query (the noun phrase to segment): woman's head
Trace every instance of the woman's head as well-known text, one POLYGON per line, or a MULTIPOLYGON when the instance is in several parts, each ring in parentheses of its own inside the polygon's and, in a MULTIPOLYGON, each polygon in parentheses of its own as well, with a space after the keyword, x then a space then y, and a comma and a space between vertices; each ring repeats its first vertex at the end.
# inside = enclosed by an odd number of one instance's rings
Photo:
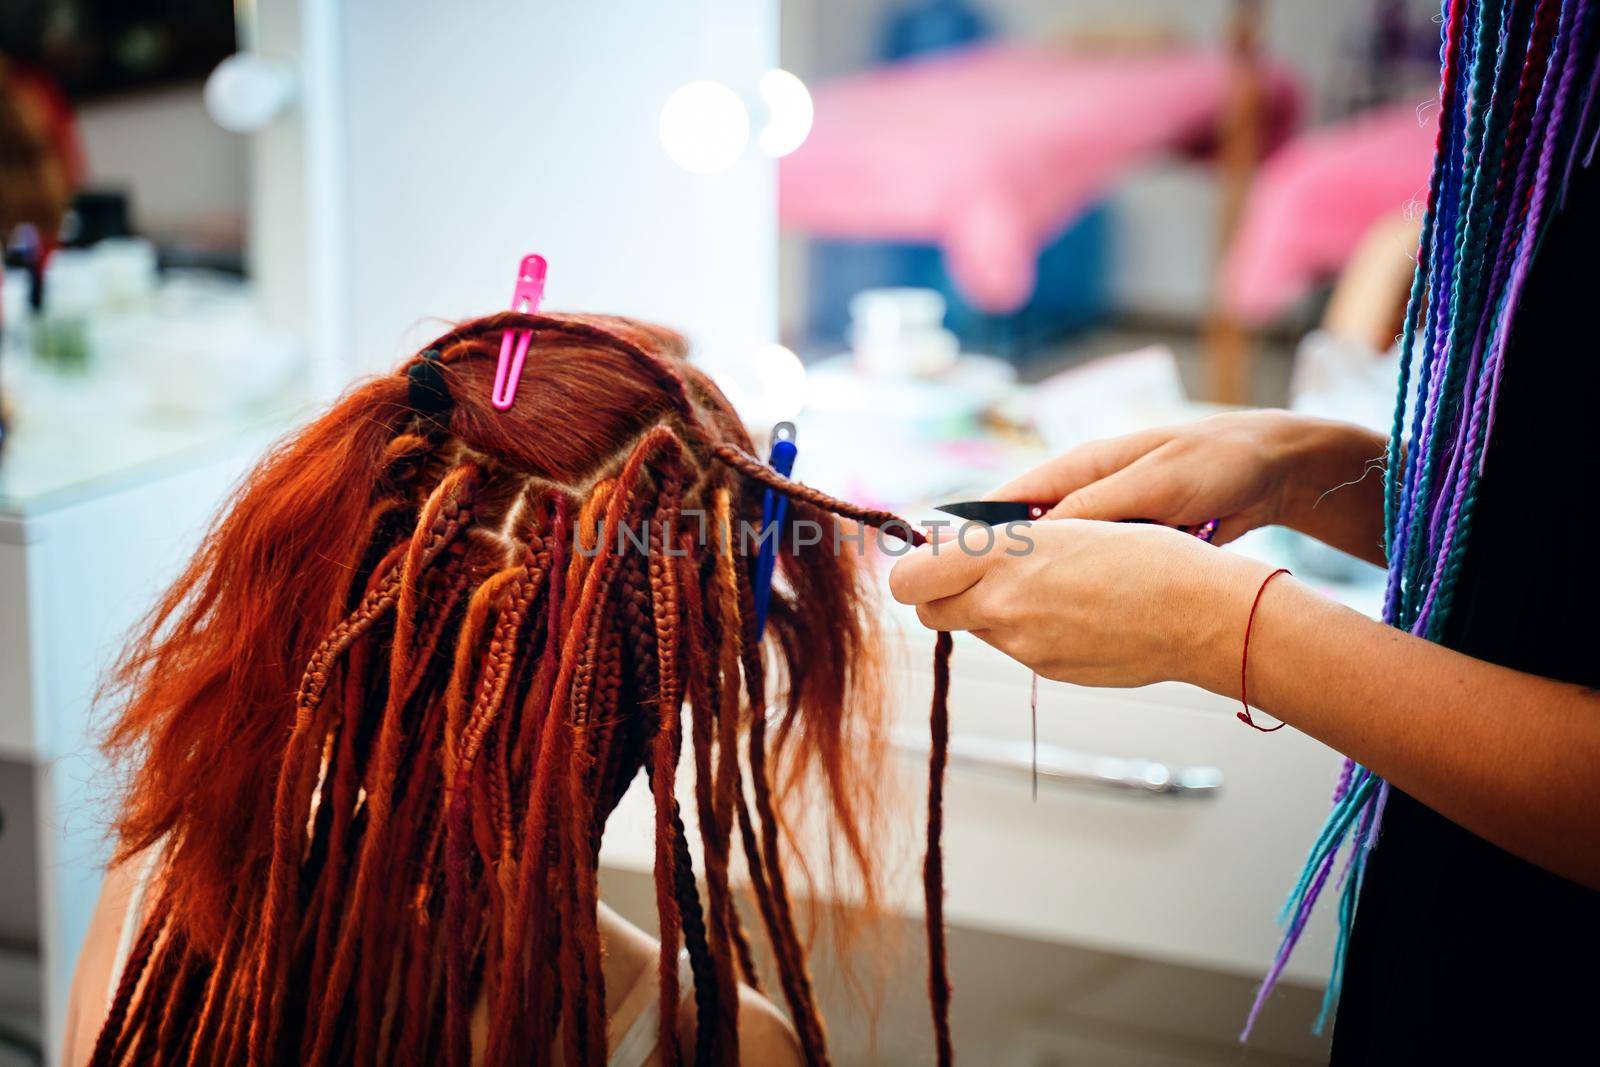
POLYGON ((645 324, 604 317, 499 315, 454 329, 393 375, 363 384, 266 459, 248 480, 129 653, 118 676, 129 700, 109 739, 132 773, 120 827, 124 855, 162 843, 164 894, 134 958, 183 985, 184 996, 132 1004, 134 966, 102 1039, 107 1056, 163 1041, 208 1059, 466 1062, 467 1018, 481 999, 489 1010, 487 1058, 498 1063, 561 1040, 569 1063, 604 1060, 595 878, 600 835, 618 798, 642 772, 655 801, 664 1001, 676 1001, 675 954, 684 942, 694 967, 701 1051, 714 1061, 733 1054, 737 980, 756 976, 729 886, 729 864, 742 852, 784 994, 809 1056, 822 1058, 822 1037, 787 890, 784 798, 804 792, 870 904, 878 873, 870 827, 883 740, 873 617, 854 556, 788 536, 768 622, 774 663, 765 662, 752 609, 753 540, 768 484, 794 497, 790 522, 889 521, 782 481, 747 455, 752 445, 721 393, 687 363, 677 335, 645 324), (510 411, 489 404, 501 333, 510 327, 532 329, 532 347, 510 411), (702 865, 695 872, 675 782, 686 746, 702 865))
POLYGON ((47 81, 0 58, 0 239, 8 239, 17 225, 32 224, 46 241, 53 241, 72 198, 74 175, 75 136, 66 103, 47 81))

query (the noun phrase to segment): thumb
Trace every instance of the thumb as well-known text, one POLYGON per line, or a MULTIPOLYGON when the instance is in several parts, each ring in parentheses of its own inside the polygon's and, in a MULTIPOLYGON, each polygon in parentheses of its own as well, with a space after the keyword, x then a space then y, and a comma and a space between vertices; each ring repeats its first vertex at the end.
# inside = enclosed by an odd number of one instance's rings
POLYGON ((1160 446, 1170 434, 1164 430, 1151 430, 1120 437, 1091 441, 1070 450, 1013 479, 985 496, 992 500, 1061 500, 1098 480, 1105 478, 1137 461, 1160 446))
POLYGON ((1049 512, 1048 519, 1069 518, 1114 521, 1129 519, 1170 520, 1170 514, 1181 494, 1177 494, 1169 476, 1159 473, 1140 461, 1080 488, 1068 495, 1049 512))

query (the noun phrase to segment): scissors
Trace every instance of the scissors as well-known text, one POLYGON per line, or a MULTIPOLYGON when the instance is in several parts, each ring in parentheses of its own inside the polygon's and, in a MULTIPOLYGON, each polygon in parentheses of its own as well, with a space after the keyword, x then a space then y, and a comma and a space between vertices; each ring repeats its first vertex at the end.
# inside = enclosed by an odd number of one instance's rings
MULTIPOLYGON (((1001 526, 1012 523, 1042 520, 1057 502, 969 500, 953 502, 938 506, 938 510, 965 520, 988 526, 1001 526)), ((1209 544, 1215 536, 1218 520, 1212 519, 1199 525, 1182 525, 1175 527, 1209 544)), ((1156 520, 1144 519, 1128 519, 1120 521, 1153 524, 1156 520)))

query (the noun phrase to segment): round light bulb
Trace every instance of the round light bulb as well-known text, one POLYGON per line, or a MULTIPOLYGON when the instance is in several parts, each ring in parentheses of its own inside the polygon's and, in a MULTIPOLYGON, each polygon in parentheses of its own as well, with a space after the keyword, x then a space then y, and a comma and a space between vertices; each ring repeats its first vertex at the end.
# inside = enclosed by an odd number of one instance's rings
POLYGON ((701 350, 695 357, 695 363, 713 379, 743 421, 751 427, 764 429, 781 420, 794 420, 800 413, 806 396, 807 373, 803 364, 793 351, 779 344, 773 343, 748 348, 701 350))
POLYGON ((805 394, 806 374, 804 364, 792 350, 780 344, 773 343, 758 347, 752 355, 751 363, 763 397, 777 412, 776 418, 792 418, 799 414, 799 405, 805 394))
POLYGON ((760 77, 758 93, 767 110, 767 121, 758 135, 758 145, 765 154, 775 158, 790 154, 804 143, 812 127, 814 115, 814 106, 810 92, 800 78, 783 69, 770 69, 760 77))
POLYGON ((682 86, 667 99, 660 112, 659 133, 663 148, 671 159, 686 170, 699 174, 712 174, 732 166, 744 152, 749 140, 749 114, 738 94, 721 82, 697 81, 682 86))
POLYGON ((226 57, 208 77, 203 90, 203 98, 208 113, 219 126, 233 133, 252 133, 264 127, 288 107, 296 95, 296 78, 294 70, 284 62, 252 53, 239 53, 226 57))

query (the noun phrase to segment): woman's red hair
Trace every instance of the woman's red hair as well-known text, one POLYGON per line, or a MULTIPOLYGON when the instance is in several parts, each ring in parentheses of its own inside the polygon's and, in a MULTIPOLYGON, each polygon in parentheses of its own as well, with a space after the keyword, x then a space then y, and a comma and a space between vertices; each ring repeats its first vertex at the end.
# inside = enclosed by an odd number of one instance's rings
MULTIPOLYGON (((608 814, 636 774, 645 775, 655 802, 663 1051, 677 1059, 677 951, 686 946, 695 976, 695 1062, 737 1062, 737 982, 759 980, 730 886, 730 865, 741 850, 775 966, 808 1062, 826 1063, 825 1039, 787 886, 785 797, 804 787, 870 905, 881 876, 871 822, 885 754, 875 616, 853 555, 786 536, 764 644, 750 606, 754 555, 740 552, 742 525, 758 521, 765 487, 792 497, 791 522, 899 522, 784 480, 750 456, 751 443, 721 393, 684 360, 681 340, 663 329, 612 317, 501 315, 460 326, 431 345, 426 368, 454 402, 420 411, 407 370, 363 384, 261 462, 130 647, 114 678, 126 700, 107 743, 129 774, 118 827, 121 859, 159 848, 160 882, 95 1051, 95 1063, 503 1063, 545 1059, 559 1046, 568 1065, 605 1062, 605 1001, 596 918, 598 845, 608 814), (511 411, 488 404, 500 333, 511 327, 533 330, 533 347, 511 411), (703 869, 697 879, 675 787, 683 742, 690 746, 703 869), (468 1021, 479 1002, 487 1005, 487 1041, 474 1050, 468 1021)), ((933 1005, 941 1060, 949 1059, 938 824, 949 642, 942 634, 938 653, 927 887, 933 1005)))

